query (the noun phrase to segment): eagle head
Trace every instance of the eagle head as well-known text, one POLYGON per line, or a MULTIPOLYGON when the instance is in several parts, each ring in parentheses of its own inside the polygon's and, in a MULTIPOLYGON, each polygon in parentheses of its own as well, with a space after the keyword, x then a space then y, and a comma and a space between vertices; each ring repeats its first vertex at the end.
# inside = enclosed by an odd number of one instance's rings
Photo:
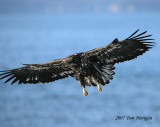
POLYGON ((67 67, 74 67, 80 64, 81 63, 82 53, 76 53, 78 54, 74 54, 67 57, 66 58, 64 61, 64 65, 67 67))

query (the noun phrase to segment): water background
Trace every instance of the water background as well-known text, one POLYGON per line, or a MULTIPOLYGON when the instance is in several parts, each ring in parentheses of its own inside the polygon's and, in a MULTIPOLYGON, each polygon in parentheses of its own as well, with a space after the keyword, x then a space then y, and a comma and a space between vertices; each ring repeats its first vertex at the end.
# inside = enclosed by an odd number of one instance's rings
POLYGON ((10 83, 3 84, 4 80, 0 80, 0 127, 52 127, 98 127, 104 127, 108 126, 113 127, 122 127, 127 126, 133 127, 137 126, 146 127, 158 127, 160 122, 160 66, 159 68, 160 62, 160 13, 107 13, 105 14, 75 13, 69 14, 0 14, 0 67, 3 71, 2 67, 13 68, 20 67, 22 63, 29 64, 43 63, 58 58, 62 58, 74 53, 83 52, 87 51, 91 49, 107 45, 109 43, 115 38, 122 40, 126 38, 136 30, 141 28, 141 32, 148 30, 148 34, 152 34, 157 44, 152 50, 134 60, 116 65, 116 74, 110 84, 103 87, 103 93, 98 92, 97 87, 87 87, 89 94, 86 98, 82 94, 82 89, 77 81, 73 78, 69 78, 45 84, 29 85, 31 84, 20 85, 16 84, 11 86, 10 83), (129 116, 134 117, 139 116, 152 117, 152 120, 145 121, 143 120, 115 120, 116 116, 129 116))

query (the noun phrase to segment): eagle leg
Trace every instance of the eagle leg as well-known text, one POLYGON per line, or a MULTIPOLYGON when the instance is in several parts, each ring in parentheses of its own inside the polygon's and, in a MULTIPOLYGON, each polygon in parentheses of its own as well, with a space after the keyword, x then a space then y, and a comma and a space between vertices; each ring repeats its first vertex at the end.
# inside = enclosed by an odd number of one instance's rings
POLYGON ((97 81, 98 87, 98 91, 102 92, 102 88, 98 82, 97 81))
POLYGON ((84 85, 79 81, 80 84, 83 89, 83 95, 86 96, 88 95, 88 91, 85 89, 85 85, 84 85))
POLYGON ((83 95, 86 96, 88 95, 88 93, 86 89, 85 88, 85 84, 84 77, 80 74, 78 72, 77 77, 77 78, 80 84, 83 89, 83 95))

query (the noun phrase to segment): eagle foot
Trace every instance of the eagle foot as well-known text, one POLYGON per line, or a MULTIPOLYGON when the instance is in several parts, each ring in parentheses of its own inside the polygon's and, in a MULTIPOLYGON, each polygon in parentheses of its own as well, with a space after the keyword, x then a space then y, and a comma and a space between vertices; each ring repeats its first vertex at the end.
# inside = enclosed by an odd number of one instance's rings
POLYGON ((98 82, 97 81, 98 87, 98 91, 102 92, 102 88, 98 82))
POLYGON ((88 95, 88 93, 86 89, 84 87, 83 90, 83 95, 86 96, 88 95))

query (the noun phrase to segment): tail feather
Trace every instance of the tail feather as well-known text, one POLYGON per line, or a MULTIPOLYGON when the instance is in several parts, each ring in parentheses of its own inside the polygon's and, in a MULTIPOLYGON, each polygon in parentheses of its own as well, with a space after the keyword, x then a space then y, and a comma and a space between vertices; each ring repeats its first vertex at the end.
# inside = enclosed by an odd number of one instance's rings
MULTIPOLYGON (((94 79, 95 77, 96 82, 100 83, 102 85, 108 84, 111 82, 109 80, 113 79, 113 76, 111 76, 115 74, 115 72, 113 70, 116 68, 112 65, 107 65, 99 66, 95 64, 93 64, 94 67, 97 72, 93 74, 94 79)), ((93 86, 92 82, 91 83, 93 86)))

